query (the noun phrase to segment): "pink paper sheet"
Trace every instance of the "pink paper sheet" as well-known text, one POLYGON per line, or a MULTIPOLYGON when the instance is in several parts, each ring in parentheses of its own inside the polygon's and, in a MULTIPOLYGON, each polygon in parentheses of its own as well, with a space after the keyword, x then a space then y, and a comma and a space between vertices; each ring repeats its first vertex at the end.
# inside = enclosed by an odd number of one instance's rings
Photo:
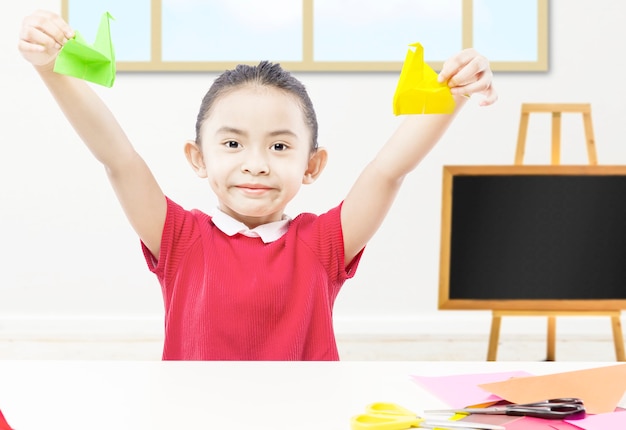
POLYGON ((506 426, 506 430, 579 430, 578 428, 560 420, 553 420, 530 417, 522 417, 504 425, 506 426))
POLYGON ((479 374, 466 374, 442 376, 420 376, 412 375, 412 379, 417 383, 442 400, 449 404, 451 408, 462 408, 473 405, 489 402, 501 400, 501 397, 496 396, 483 389, 478 386, 480 384, 503 381, 515 377, 531 376, 528 372, 522 371, 513 371, 509 372, 503 372, 479 374))
POLYGON ((626 429, 626 412, 622 411, 615 412, 593 415, 589 415, 585 418, 578 420, 564 420, 568 423, 572 424, 576 429, 593 430, 609 430, 626 429))

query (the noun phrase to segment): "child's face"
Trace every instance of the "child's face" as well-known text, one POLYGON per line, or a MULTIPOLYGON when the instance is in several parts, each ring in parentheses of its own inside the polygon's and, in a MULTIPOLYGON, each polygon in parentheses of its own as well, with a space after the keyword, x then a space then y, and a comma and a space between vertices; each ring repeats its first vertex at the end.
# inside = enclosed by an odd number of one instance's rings
POLYGON ((312 182, 308 169, 311 153, 311 134, 304 120, 302 110, 295 97, 272 87, 244 86, 219 97, 216 101, 204 123, 201 132, 201 147, 197 153, 199 169, 194 165, 199 176, 207 178, 219 201, 220 209, 251 228, 281 219, 286 206, 296 194, 302 184, 312 182))

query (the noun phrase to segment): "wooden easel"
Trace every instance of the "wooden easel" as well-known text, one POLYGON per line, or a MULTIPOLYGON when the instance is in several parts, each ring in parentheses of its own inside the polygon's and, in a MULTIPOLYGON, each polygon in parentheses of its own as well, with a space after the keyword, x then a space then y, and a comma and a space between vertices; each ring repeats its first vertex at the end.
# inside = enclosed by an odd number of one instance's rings
MULTIPOLYGON (((597 158, 591 116, 591 107, 589 103, 581 104, 565 103, 567 104, 522 104, 515 160, 515 165, 522 165, 523 161, 530 113, 550 113, 552 117, 551 150, 551 165, 560 165, 561 143, 561 119, 562 113, 578 113, 582 114, 589 165, 597 165, 597 158)), ((502 316, 547 316, 547 361, 555 361, 556 321, 556 316, 606 316, 611 318, 613 337, 617 361, 626 361, 623 336, 620 317, 621 310, 597 311, 539 311, 517 310, 493 310, 487 360, 492 361, 496 360, 501 322, 502 316)))
POLYGON ((589 103, 581 104, 567 104, 522 104, 520 121, 515 158, 515 164, 519 165, 523 164, 524 153, 530 113, 551 113, 552 117, 551 164, 556 165, 560 164, 561 132, 561 119, 562 113, 582 113, 589 165, 597 165, 597 159, 594 135, 591 116, 591 107, 589 103))

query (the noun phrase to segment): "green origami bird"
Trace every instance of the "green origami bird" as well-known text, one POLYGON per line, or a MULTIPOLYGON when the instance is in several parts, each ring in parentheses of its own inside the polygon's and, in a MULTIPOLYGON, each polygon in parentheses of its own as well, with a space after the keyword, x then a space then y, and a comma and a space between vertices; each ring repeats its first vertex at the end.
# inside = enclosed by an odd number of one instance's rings
POLYGON ((110 20, 114 19, 109 12, 105 12, 102 16, 93 46, 87 42, 78 31, 75 31, 75 36, 64 45, 59 53, 55 62, 54 71, 58 73, 75 77, 99 84, 111 88, 115 80, 116 70, 114 48, 111 40, 110 29, 110 20))

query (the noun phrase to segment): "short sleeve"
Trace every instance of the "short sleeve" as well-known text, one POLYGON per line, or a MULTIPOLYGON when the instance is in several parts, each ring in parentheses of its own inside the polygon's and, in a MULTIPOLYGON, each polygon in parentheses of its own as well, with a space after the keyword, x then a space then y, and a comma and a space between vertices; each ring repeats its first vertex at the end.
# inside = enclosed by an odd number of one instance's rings
POLYGON ((155 257, 148 249, 143 242, 141 244, 144 256, 147 264, 150 271, 156 274, 158 278, 162 280, 176 270, 181 259, 185 254, 187 249, 200 238, 200 234, 197 220, 194 212, 186 210, 170 199, 166 197, 167 203, 167 212, 162 234, 159 256, 155 257))

